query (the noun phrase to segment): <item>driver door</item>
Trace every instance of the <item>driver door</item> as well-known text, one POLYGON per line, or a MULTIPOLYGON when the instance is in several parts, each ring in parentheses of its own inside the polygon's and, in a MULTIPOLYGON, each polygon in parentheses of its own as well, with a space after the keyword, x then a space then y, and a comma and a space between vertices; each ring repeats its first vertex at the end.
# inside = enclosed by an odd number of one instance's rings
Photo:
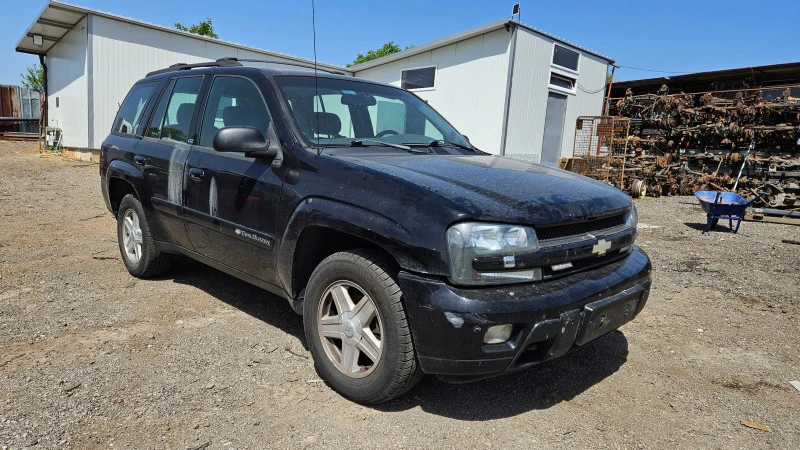
POLYGON ((274 249, 277 217, 280 199, 282 180, 280 169, 281 154, 273 161, 249 157, 241 153, 216 152, 213 148, 213 140, 216 132, 225 127, 236 126, 254 127, 273 142, 277 142, 269 111, 259 89, 251 79, 237 76, 216 76, 212 81, 204 111, 199 121, 200 133, 197 144, 193 146, 188 158, 184 209, 187 233, 196 251, 220 263, 271 283, 276 283, 274 249))

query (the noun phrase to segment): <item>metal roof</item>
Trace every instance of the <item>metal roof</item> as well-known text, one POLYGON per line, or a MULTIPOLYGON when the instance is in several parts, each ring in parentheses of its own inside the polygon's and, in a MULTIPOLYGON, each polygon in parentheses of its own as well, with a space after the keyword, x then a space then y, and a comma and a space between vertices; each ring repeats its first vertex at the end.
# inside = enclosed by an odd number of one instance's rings
POLYGON ((494 22, 424 44, 396 53, 363 63, 349 67, 348 70, 355 72, 375 67, 439 48, 448 45, 462 41, 503 28, 519 27, 539 35, 553 40, 580 51, 597 57, 607 61, 612 65, 615 61, 609 57, 585 48, 525 24, 509 19, 503 19, 494 22))
POLYGON ((701 72, 664 77, 617 82, 612 85, 612 97, 622 97, 627 88, 632 89, 635 94, 655 93, 665 83, 670 89, 670 93, 676 93, 682 91, 689 93, 722 90, 734 90, 739 89, 800 84, 800 62, 789 63, 701 72))
MULTIPOLYGON (((315 61, 265 50, 236 43, 194 34, 117 15, 70 4, 51 0, 45 6, 17 44, 16 52, 44 55, 85 17, 90 14, 169 33, 229 46, 239 49, 247 50, 267 55, 296 61, 313 65, 315 61), (36 46, 33 41, 33 35, 41 35, 43 39, 43 46, 36 46)), ((349 69, 326 63, 316 63, 320 67, 347 72, 351 72, 349 69)))

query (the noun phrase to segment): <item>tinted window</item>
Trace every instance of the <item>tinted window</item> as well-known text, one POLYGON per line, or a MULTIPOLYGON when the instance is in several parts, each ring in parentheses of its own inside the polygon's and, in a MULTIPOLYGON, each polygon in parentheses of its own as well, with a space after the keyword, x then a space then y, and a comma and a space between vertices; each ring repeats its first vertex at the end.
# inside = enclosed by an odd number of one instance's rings
POLYGON ((406 70, 402 71, 401 83, 401 87, 405 89, 433 88, 435 84, 435 77, 436 67, 427 67, 416 69, 406 70))
POLYGON ((556 44, 553 56, 553 64, 566 68, 577 71, 578 69, 579 53, 557 45, 556 44))
POLYGON ((171 80, 166 87, 160 99, 145 135, 152 138, 165 139, 180 142, 186 142, 188 138, 189 128, 198 93, 202 82, 202 77, 189 77, 187 78, 179 78, 171 80))
MULTIPOLYGON (((150 96, 158 83, 153 83, 139 84, 134 86, 124 100, 115 119, 112 132, 131 134, 135 134, 145 107, 150 96)), ((57 104, 59 99, 56 99, 57 104)))
POLYGON ((200 140, 200 146, 212 147, 214 137, 219 130, 225 127, 238 126, 254 127, 260 130, 263 136, 267 138, 267 131, 270 121, 270 117, 263 99, 257 87, 248 79, 236 77, 216 77, 213 82, 203 119, 200 140))

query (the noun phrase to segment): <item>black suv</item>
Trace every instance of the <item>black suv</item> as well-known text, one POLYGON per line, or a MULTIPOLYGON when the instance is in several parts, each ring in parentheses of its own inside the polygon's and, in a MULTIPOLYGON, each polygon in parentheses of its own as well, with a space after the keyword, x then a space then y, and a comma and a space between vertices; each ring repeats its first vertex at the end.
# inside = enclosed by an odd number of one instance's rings
POLYGON ((155 277, 168 269, 174 253, 191 257, 287 299, 296 313, 303 315, 306 340, 320 375, 336 390, 359 403, 377 403, 403 394, 426 372, 452 382, 472 381, 528 367, 557 357, 623 325, 641 311, 649 297, 651 265, 645 253, 634 245, 638 217, 630 198, 613 187, 577 175, 481 152, 426 103, 407 90, 342 75, 246 67, 234 58, 205 64, 180 64, 150 74, 133 86, 120 108, 110 134, 103 144, 100 169, 105 205, 116 215, 119 246, 126 269, 136 277, 155 277))

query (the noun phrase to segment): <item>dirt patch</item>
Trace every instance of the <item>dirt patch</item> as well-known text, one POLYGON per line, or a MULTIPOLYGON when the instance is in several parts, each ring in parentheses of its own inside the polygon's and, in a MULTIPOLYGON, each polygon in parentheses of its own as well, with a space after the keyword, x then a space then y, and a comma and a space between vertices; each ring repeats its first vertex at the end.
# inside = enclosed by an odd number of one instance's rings
POLYGON ((787 383, 800 377, 798 313, 798 246, 782 244, 781 239, 798 240, 798 227, 744 222, 738 235, 715 232, 704 234, 689 225, 706 221, 690 197, 638 200, 640 222, 654 226, 640 230, 638 242, 653 259, 654 288, 644 312, 634 321, 588 346, 542 366, 503 377, 465 385, 449 385, 427 376, 413 392, 381 407, 361 407, 342 398, 322 383, 304 346, 302 321, 284 300, 193 261, 182 259, 173 271, 157 280, 136 280, 128 275, 119 259, 114 220, 102 204, 97 165, 16 151, 0 143, 0 326, 0 446, 48 448, 304 448, 350 447, 361 448, 505 447, 512 448, 800 448, 800 394, 787 383), (771 427, 771 434, 740 425, 743 419, 771 427))

